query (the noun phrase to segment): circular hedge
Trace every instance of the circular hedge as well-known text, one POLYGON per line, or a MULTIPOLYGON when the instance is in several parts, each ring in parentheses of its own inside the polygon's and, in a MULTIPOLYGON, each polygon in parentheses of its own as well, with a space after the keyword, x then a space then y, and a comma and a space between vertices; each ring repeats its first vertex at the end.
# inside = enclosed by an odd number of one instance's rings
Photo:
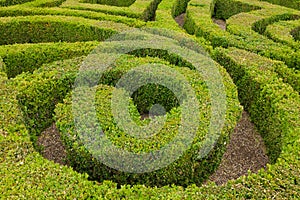
MULTIPOLYGON (((112 110, 114 109, 111 104, 113 90, 122 77, 136 67, 145 63, 156 63, 160 68, 162 64, 182 74, 192 88, 196 95, 199 106, 199 111, 191 110, 190 112, 198 113, 199 126, 197 129, 195 137, 192 141, 191 147, 186 150, 179 159, 163 168, 154 171, 143 173, 132 173, 119 171, 104 164, 97 156, 101 155, 98 149, 90 151, 84 142, 86 138, 82 139, 81 134, 83 132, 96 140, 100 140, 97 135, 90 133, 91 130, 96 131, 85 123, 84 127, 76 126, 75 120, 83 119, 74 114, 74 109, 84 114, 84 122, 94 121, 89 118, 90 106, 86 105, 90 97, 93 101, 93 95, 89 95, 84 99, 80 99, 80 104, 75 104, 80 107, 74 108, 74 95, 70 94, 64 101, 64 104, 59 104, 56 108, 56 123, 60 131, 68 153, 68 159, 73 167, 80 172, 87 172, 90 178, 96 180, 113 180, 120 184, 136 184, 136 183, 161 186, 169 184, 176 184, 186 186, 192 183, 200 185, 217 167, 225 149, 225 145, 241 113, 237 97, 236 89, 228 75, 221 67, 217 65, 218 70, 220 70, 225 85, 227 106, 225 123, 212 151, 207 155, 202 158, 198 156, 201 148, 205 148, 203 141, 209 134, 212 108, 209 91, 205 82, 201 74, 193 69, 186 61, 181 61, 181 67, 173 65, 166 61, 156 58, 147 57, 143 58, 137 58, 130 56, 121 56, 116 62, 114 66, 104 72, 96 88, 85 87, 78 95, 82 97, 87 90, 96 90, 95 99, 97 118, 103 132, 116 147, 139 154, 145 152, 155 152, 167 145, 177 135, 180 128, 193 130, 193 122, 187 123, 184 127, 181 123, 183 105, 181 104, 189 98, 184 94, 181 100, 176 97, 173 92, 159 84, 148 84, 139 88, 133 93, 129 99, 128 109, 134 123, 139 126, 145 126, 155 120, 164 118, 163 116, 158 116, 154 119, 148 119, 141 121, 139 116, 149 112, 154 105, 159 104, 163 105, 167 112, 165 117, 165 123, 161 130, 154 136, 143 140, 133 136, 129 133, 125 131, 116 124, 115 114, 112 110)), ((172 85, 179 85, 184 81, 181 79, 177 79, 173 76, 157 72, 149 76, 149 71, 135 71, 133 80, 146 81, 155 76, 173 81, 172 85)), ((175 59, 170 53, 159 51, 155 51, 151 53, 169 60, 175 59)), ((111 159, 122 160, 120 155, 109 152, 104 152, 111 156, 111 159)), ((184 141, 191 137, 187 134, 180 139, 182 146, 186 148, 184 141)), ((185 94, 186 88, 181 88, 179 86, 178 90, 185 94)), ((177 149, 173 149, 174 153, 181 150, 178 144, 177 149)), ((105 145, 100 142, 94 144, 94 146, 105 145)), ((145 49, 140 51, 150 55, 145 49)), ((149 160, 156 158, 154 153, 154 157, 149 156, 149 160)), ((121 116, 123 111, 119 110, 121 116)), ((101 50, 106 47, 100 47, 101 50)))

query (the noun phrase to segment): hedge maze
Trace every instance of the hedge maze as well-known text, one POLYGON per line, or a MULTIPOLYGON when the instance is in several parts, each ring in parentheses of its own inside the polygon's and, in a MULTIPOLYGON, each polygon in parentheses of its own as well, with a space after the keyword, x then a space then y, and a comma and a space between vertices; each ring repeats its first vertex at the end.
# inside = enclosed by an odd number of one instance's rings
MULTIPOLYGON (((299 198, 300 184, 300 50, 300 21, 299 0, 276 1, 238 0, 76 0, 0 0, 0 195, 5 199, 33 199, 37 198, 62 199, 207 199, 270 199, 299 198), (212 182, 203 183, 217 169, 232 133, 241 116, 243 109, 247 111, 266 145, 270 163, 267 168, 218 186, 212 182), (89 134, 98 129, 98 122, 94 122, 93 116, 100 122, 102 133, 116 146, 129 152, 150 155, 144 163, 135 163, 142 171, 144 165, 170 163, 161 168, 143 173, 133 173, 124 155, 118 151, 90 151, 79 134, 89 134), (66 150, 69 166, 60 165, 41 156, 36 141, 40 134, 54 123, 59 131, 66 150), (133 84, 152 82, 136 89, 126 100, 127 112, 115 111, 112 102, 122 100, 114 98, 114 94, 123 94, 122 79, 130 72, 133 84), (161 119, 164 123, 154 136, 146 139, 126 134, 126 127, 135 124, 147 134, 155 132, 161 119), (161 154, 148 154, 157 151, 171 143, 166 160, 159 160, 161 154), (117 170, 106 163, 122 160, 125 166, 117 166, 128 171, 117 170), (95 62, 108 63, 113 60, 103 72, 94 68, 95 62), (226 30, 222 30, 211 18, 226 20, 226 30), (126 118, 127 113, 130 117, 122 128, 116 121, 116 116, 121 119, 126 118), (184 25, 180 27, 174 18, 184 13, 184 25), (96 159, 94 155, 100 152, 106 162, 96 159), (165 84, 151 83, 155 80, 166 80, 165 84), (164 113, 156 107, 157 103, 164 106, 164 113), (194 131, 196 135, 189 141, 189 133, 194 131), (140 118, 152 113, 154 118, 140 118), (210 133, 218 132, 218 138, 210 133), (100 80, 92 81, 101 74, 100 80), (89 102, 96 102, 93 108, 89 102), (138 66, 148 66, 147 70, 138 66), (87 124, 77 124, 80 120, 87 124), (177 93, 170 90, 171 85, 177 93), (179 151, 181 156, 175 157, 179 151), (177 142, 173 144, 173 137, 177 142)), ((91 145, 108 147, 106 142, 97 142, 102 136, 92 135, 89 141, 91 145)))

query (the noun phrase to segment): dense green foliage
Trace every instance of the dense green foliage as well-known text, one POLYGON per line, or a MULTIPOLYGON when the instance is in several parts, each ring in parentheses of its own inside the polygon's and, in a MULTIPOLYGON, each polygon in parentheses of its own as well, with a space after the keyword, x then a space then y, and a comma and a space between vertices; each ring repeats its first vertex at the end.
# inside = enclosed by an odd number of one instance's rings
POLYGON ((131 5, 136 1, 134 0, 81 0, 81 2, 87 3, 91 3, 102 4, 115 6, 126 7, 131 5))
MULTIPOLYGON (((156 0, 150 1, 136 0, 128 7, 83 3, 78 0, 50 0, 16 1, 0 0, 0 36, 0 182, 1 198, 6 199, 193 199, 299 199, 300 184, 300 124, 299 21, 299 0, 269 0, 265 1, 249 0, 156 0), (176 31, 171 37, 175 40, 184 37, 192 39, 209 52, 213 59, 223 66, 217 66, 224 79, 227 98, 226 122, 216 146, 209 156, 201 159, 198 166, 191 167, 195 162, 192 150, 168 167, 149 174, 127 174, 111 170, 102 164, 94 161, 83 146, 73 141, 69 134, 77 134, 72 130, 71 91, 79 68, 86 56, 100 43, 115 33, 132 28, 144 27, 165 28, 176 31), (208 181, 206 185, 200 185, 217 167, 239 115, 240 111, 238 100, 250 116, 264 140, 271 163, 256 174, 249 172, 248 176, 244 176, 220 186, 208 181), (42 157, 35 148, 36 137, 55 121, 59 128, 73 167, 59 165, 42 157), (226 19, 226 30, 222 30, 212 21, 211 16, 226 19), (187 33, 176 24, 174 17, 186 12, 184 28, 187 33)), ((135 149, 136 140, 121 135, 119 139, 113 132, 123 133, 111 122, 112 116, 109 107, 110 94, 117 80, 128 70, 141 63, 155 62, 162 63, 182 73, 193 83, 200 102, 208 102, 209 96, 202 77, 195 73, 190 63, 173 54, 156 49, 143 49, 121 57, 114 68, 109 69, 98 86, 97 105, 98 119, 102 121, 114 142, 119 146, 135 149), (133 145, 126 146, 126 141, 133 145)), ((172 94, 164 88, 159 88, 163 95, 148 95, 158 90, 156 86, 150 85, 140 89, 130 100, 130 110, 135 121, 141 124, 150 122, 147 120, 139 121, 140 113, 148 112, 150 106, 157 102, 164 103, 167 109, 168 122, 166 126, 173 130, 171 123, 178 125, 178 116, 181 110, 172 94)), ((209 104, 202 104, 200 137, 207 126, 209 111, 209 104)), ((151 149, 151 144, 157 144, 156 140, 137 147, 136 151, 151 149)), ((168 136, 158 135, 155 139, 162 143, 168 143, 168 136)), ((155 29, 154 34, 169 37, 166 31, 155 29)), ((182 47, 190 41, 177 42, 182 47)), ((175 132, 165 131, 170 136, 175 132)), ((138 44, 132 38, 133 44, 138 44)))

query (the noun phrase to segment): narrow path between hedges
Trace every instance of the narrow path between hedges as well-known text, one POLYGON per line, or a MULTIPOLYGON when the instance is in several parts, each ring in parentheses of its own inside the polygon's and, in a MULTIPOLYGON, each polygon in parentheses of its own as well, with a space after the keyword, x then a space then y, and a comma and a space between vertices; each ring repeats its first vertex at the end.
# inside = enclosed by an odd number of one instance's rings
MULTIPOLYGON (((227 26, 226 21, 222 19, 217 19, 213 17, 212 18, 213 22, 219 26, 220 28, 221 29, 225 31, 227 26)), ((180 27, 184 27, 183 26, 185 22, 185 19, 186 13, 183 13, 179 15, 180 16, 175 17, 175 20, 180 27)))
MULTIPOLYGON (((235 179, 243 175, 247 175, 248 170, 255 172, 262 168, 265 168, 269 160, 266 154, 266 150, 262 139, 260 135, 256 130, 254 125, 250 121, 249 115, 244 111, 242 117, 231 136, 230 141, 225 152, 220 165, 216 172, 208 179, 219 185, 227 182, 228 180, 235 179)), ((54 124, 45 130, 38 139, 37 143, 43 147, 41 154, 47 159, 63 165, 67 165, 66 160, 66 152, 62 142, 60 136, 59 132, 54 124)))
POLYGON ((266 154, 266 149, 262 138, 251 121, 248 113, 244 111, 241 119, 238 123, 233 132, 231 136, 230 141, 226 148, 226 151, 223 156, 221 163, 216 171, 209 179, 214 182, 218 185, 226 183, 228 180, 235 179, 248 173, 248 170, 255 173, 262 168, 266 168, 266 166, 269 161, 268 157, 266 154))

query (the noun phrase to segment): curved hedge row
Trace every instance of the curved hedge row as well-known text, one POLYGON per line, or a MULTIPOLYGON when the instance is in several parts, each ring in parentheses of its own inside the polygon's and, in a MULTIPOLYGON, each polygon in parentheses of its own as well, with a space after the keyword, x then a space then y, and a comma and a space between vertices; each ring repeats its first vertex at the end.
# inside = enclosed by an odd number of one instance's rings
POLYGON ((160 0, 144 1, 140 0, 136 0, 133 4, 128 7, 113 7, 105 5, 98 5, 92 4, 82 3, 78 0, 68 0, 60 7, 67 8, 78 10, 88 10, 98 12, 100 12, 113 15, 118 15, 125 16, 131 18, 138 18, 147 21, 153 20, 155 18, 155 14, 158 4, 162 1, 160 0))
POLYGON ((20 4, 32 1, 35 1, 33 0, 1 0, 0 2, 0 6, 9 6, 13 5, 20 4))
POLYGON ((300 10, 300 1, 298 0, 264 0, 262 1, 266 1, 271 3, 276 4, 287 7, 293 8, 299 10, 300 10))
POLYGON ((123 7, 127 7, 133 4, 136 0, 112 0, 114 1, 106 0, 81 0, 81 2, 86 3, 102 4, 116 6, 123 7))
POLYGON ((5 46, 0 46, 0 55, 6 65, 6 72, 9 78, 16 76, 22 72, 31 71, 31 72, 42 64, 45 63, 61 59, 70 58, 75 56, 86 55, 97 45, 97 41, 102 41, 108 38, 112 35, 118 32, 130 28, 125 25, 116 23, 86 19, 75 17, 40 16, 28 16, 26 17, 14 17, 0 18, 1 35, 0 44, 5 46), (44 43, 46 42, 49 44, 16 44, 14 43, 44 43), (84 43, 84 41, 96 41, 92 42, 84 43), (22 29, 18 28, 22 25, 22 29), (76 42, 78 41, 83 41, 80 43, 76 42), (49 42, 57 42, 52 44, 49 42))
POLYGON ((187 15, 186 22, 184 26, 188 33, 204 37, 211 42, 214 47, 220 46, 225 47, 231 46, 247 50, 274 59, 283 61, 290 67, 300 69, 298 64, 300 56, 299 52, 295 52, 292 48, 281 44, 279 44, 267 39, 259 34, 264 32, 265 28, 268 25, 277 21, 295 19, 299 18, 300 12, 283 8, 260 2, 254 2, 251 4, 262 8, 258 10, 250 6, 245 6, 246 14, 242 9, 240 14, 236 14, 236 8, 237 2, 244 3, 242 2, 249 3, 244 0, 234 0, 220 3, 209 0, 203 1, 193 0, 189 2, 187 9, 187 15), (232 16, 227 21, 227 31, 220 31, 220 28, 215 24, 213 22, 211 18, 214 14, 214 8, 217 7, 225 12, 219 12, 217 17, 227 19, 227 17, 232 16), (252 9, 254 9, 252 12, 246 12, 252 9), (194 6, 199 4, 204 6, 194 6), (255 32, 254 30, 258 31, 259 33, 255 32))
MULTIPOLYGON (((108 167, 92 156, 81 141, 77 139, 79 135, 75 128, 72 110, 72 100, 70 95, 64 102, 64 104, 59 104, 56 110, 57 125, 61 132, 65 144, 68 150, 68 159, 73 167, 80 172, 88 172, 90 178, 101 181, 106 180, 112 180, 120 184, 140 184, 161 186, 169 184, 183 185, 186 186, 192 183, 199 185, 212 173, 220 161, 221 156, 224 151, 224 143, 228 142, 229 135, 236 123, 238 118, 241 114, 235 94, 234 87, 230 82, 229 78, 221 69, 224 80, 224 84, 226 85, 227 101, 228 102, 225 126, 219 139, 213 151, 210 152, 208 156, 200 160, 197 157, 202 139, 207 134, 210 116, 210 106, 206 106, 208 102, 208 92, 202 79, 198 74, 187 68, 181 68, 175 67, 174 69, 184 75, 189 82, 195 92, 199 102, 200 115, 199 119, 201 123, 191 147, 177 160, 168 166, 153 172, 138 174, 134 174, 121 172, 108 167)), ((139 125, 139 111, 141 114, 149 112, 149 106, 159 103, 164 106, 167 112, 165 124, 161 131, 150 139, 145 141, 126 135, 124 131, 115 125, 113 116, 111 112, 111 99, 113 87, 98 85, 96 95, 97 115, 102 128, 113 143, 123 149, 137 153, 154 151, 159 149, 170 142, 169 140, 175 136, 182 122, 180 122, 181 107, 177 108, 177 104, 172 93, 163 88, 150 84, 138 90, 137 95, 133 95, 132 100, 137 107, 131 108, 132 116, 139 125), (149 94, 157 94, 156 97, 149 94)), ((113 69, 104 74, 100 82, 114 86, 118 79, 129 70, 144 63, 161 63, 161 60, 148 58, 142 59, 134 59, 130 57, 123 57, 113 69)), ((150 75, 141 71, 134 75, 141 79, 146 78, 150 75)), ((85 106, 81 105, 80 109, 89 117, 89 112, 84 109, 85 106)), ((182 80, 179 79, 177 84, 181 85, 182 80)), ((81 130, 86 133, 89 130, 81 130)), ((162 74, 165 80, 166 75, 162 74)), ((174 77, 168 77, 174 80, 174 77)))
POLYGON ((284 44, 286 44, 290 46, 296 50, 300 48, 300 43, 296 41, 292 34, 295 29, 300 25, 300 20, 296 20, 294 21, 281 21, 268 26, 266 29, 265 34, 267 36, 276 42, 280 42, 284 44))
POLYGON ((101 41, 107 38, 116 33, 115 27, 110 26, 106 27, 101 24, 95 20, 89 20, 73 17, 40 16, 30 16, 26 17, 0 18, 0 34, 4 37, 1 37, 0 41, 0 45, 4 45, 20 43, 31 43, 54 42, 67 42, 88 41, 92 41, 94 40, 101 41), (19 29, 21 25, 22 29, 19 29))

